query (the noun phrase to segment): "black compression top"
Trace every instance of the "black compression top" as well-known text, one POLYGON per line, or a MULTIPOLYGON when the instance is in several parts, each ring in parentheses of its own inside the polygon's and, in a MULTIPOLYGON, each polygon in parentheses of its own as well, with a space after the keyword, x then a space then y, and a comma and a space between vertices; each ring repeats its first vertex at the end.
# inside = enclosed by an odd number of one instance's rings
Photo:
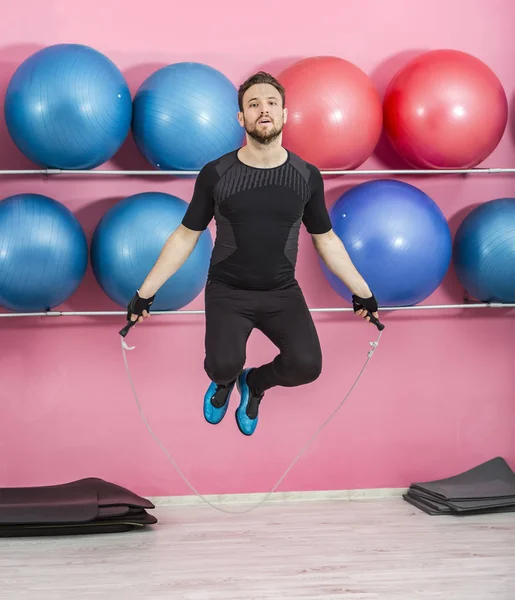
POLYGON ((214 215, 217 231, 209 271, 209 279, 223 282, 237 288, 260 290, 276 289, 288 286, 295 282, 295 268, 297 256, 299 229, 302 221, 310 234, 321 234, 331 230, 331 222, 325 205, 323 181, 319 170, 289 151, 286 162, 275 168, 256 168, 245 165, 233 151, 205 165, 198 175, 192 199, 182 222, 185 227, 197 231, 205 230, 214 215))

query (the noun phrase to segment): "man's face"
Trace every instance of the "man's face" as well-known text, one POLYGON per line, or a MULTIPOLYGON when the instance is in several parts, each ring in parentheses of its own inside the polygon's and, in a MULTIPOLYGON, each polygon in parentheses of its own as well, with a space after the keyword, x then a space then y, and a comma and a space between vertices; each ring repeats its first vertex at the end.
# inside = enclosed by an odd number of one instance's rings
POLYGON ((238 119, 240 123, 245 129, 248 135, 261 144, 267 145, 277 138, 281 133, 287 118, 287 109, 283 109, 281 95, 272 84, 256 84, 249 88, 245 93, 242 100, 243 108, 243 112, 238 113, 238 119))

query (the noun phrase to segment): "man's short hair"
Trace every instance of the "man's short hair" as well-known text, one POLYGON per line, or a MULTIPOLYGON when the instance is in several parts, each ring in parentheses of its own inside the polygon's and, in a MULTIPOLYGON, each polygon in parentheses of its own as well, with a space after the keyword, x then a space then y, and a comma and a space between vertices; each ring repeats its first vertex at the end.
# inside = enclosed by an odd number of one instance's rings
POLYGON ((240 85, 238 92, 238 102, 240 111, 243 111, 243 97, 246 91, 252 86, 258 84, 269 84, 275 87, 282 97, 283 108, 285 104, 285 90, 278 80, 270 74, 263 71, 259 71, 248 78, 245 82, 240 85))

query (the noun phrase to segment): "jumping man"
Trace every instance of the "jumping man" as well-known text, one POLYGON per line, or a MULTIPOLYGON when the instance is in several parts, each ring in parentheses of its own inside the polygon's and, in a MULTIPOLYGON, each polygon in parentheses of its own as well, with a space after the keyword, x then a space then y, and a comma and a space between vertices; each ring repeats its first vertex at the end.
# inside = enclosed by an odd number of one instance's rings
POLYGON ((276 79, 267 73, 259 72, 243 82, 238 93, 239 111, 237 117, 246 134, 246 145, 204 165, 197 178, 192 199, 181 224, 168 238, 157 261, 128 305, 128 319, 141 321, 148 316, 150 307, 158 290, 183 264, 193 250, 201 234, 215 217, 217 230, 205 291, 205 369, 211 381, 204 399, 204 417, 211 424, 218 424, 225 415, 235 385, 240 395, 240 402, 236 412, 236 421, 242 434, 253 435, 258 422, 258 411, 265 392, 275 386, 298 386, 314 381, 321 373, 322 355, 316 328, 295 275, 299 232, 301 223, 311 235, 314 246, 325 264, 352 292, 355 313, 369 322, 368 310, 378 319, 378 305, 370 289, 351 261, 343 243, 333 231, 325 202, 323 181, 319 170, 282 146, 282 131, 287 119, 284 89, 276 79), (255 368, 245 368, 247 339, 254 328, 259 330, 277 346, 279 353, 271 362, 255 368))

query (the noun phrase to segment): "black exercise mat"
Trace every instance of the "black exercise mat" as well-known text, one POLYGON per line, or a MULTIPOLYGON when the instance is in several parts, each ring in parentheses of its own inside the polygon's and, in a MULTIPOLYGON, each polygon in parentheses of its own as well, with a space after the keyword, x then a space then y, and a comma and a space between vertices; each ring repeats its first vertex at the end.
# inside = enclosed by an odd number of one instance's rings
POLYGON ((511 499, 515 494, 515 474, 503 458, 497 457, 460 474, 444 479, 421 483, 414 483, 409 487, 414 490, 419 490, 432 495, 437 499, 448 501, 493 500, 502 498, 511 499))
POLYGON ((116 516, 120 516, 129 514, 131 510, 137 510, 129 508, 131 507, 120 505, 114 505, 112 506, 107 506, 103 507, 103 506, 98 507, 98 518, 106 518, 116 516))
POLYGON ((31 529, 16 528, 7 530, 0 527, 0 538, 36 537, 49 536, 83 535, 96 534, 119 533, 125 533, 140 528, 140 526, 134 526, 130 524, 97 524, 94 523, 86 525, 75 525, 49 526, 46 528, 39 528, 35 527, 31 529))
POLYGON ((495 508, 515 506, 515 497, 509 498, 501 498, 493 500, 473 500, 453 501, 443 500, 433 495, 424 492, 418 489, 414 489, 410 488, 410 493, 415 494, 417 498, 443 506, 445 506, 457 512, 466 512, 471 510, 475 510, 489 508, 495 508))
POLYGON ((131 508, 155 508, 152 502, 136 494, 125 488, 98 478, 86 478, 72 482, 51 486, 44 486, 25 488, 0 488, 0 525, 13 523, 76 522, 85 522, 96 518, 100 507, 125 506, 131 508))
POLYGON ((430 515, 436 515, 440 516, 447 515, 461 517, 488 514, 515 512, 515 506, 503 507, 497 507, 473 510, 462 512, 455 511, 445 506, 439 506, 435 503, 427 501, 409 492, 403 495, 404 500, 417 508, 430 515))
POLYGON ((428 499, 423 497, 416 493, 410 488, 407 493, 407 496, 415 500, 419 503, 424 505, 433 510, 443 514, 449 513, 453 512, 451 508, 445 504, 432 499, 428 499))
POLYGON ((157 519, 146 512, 145 508, 155 508, 152 502, 122 487, 98 478, 87 478, 63 484, 25 488, 0 488, 0 537, 27 535, 58 535, 74 533, 102 533, 124 531, 157 523, 157 519))
POLYGON ((436 508, 431 504, 418 499, 407 493, 403 495, 403 499, 408 503, 412 505, 426 513, 432 516, 435 515, 443 515, 448 514, 447 510, 440 510, 436 508))
POLYGON ((0 527, 0 538, 13 537, 49 536, 64 535, 83 535, 109 533, 121 533, 143 528, 143 527, 157 523, 157 519, 152 515, 145 513, 145 516, 141 516, 135 519, 125 519, 101 520, 88 523, 51 525, 53 524, 39 525, 17 525, 0 527))
POLYGON ((122 505, 115 505, 109 506, 99 507, 98 514, 99 517, 105 517, 125 515, 134 515, 145 514, 145 509, 130 507, 122 505))
POLYGON ((31 529, 35 528, 40 529, 44 529, 48 527, 71 526, 88 526, 92 524, 96 525, 101 524, 119 524, 142 525, 156 524, 157 520, 154 516, 149 514, 144 511, 144 514, 129 517, 127 516, 122 516, 100 519, 87 523, 70 524, 66 523, 59 524, 55 523, 43 524, 27 524, 19 525, 1 526, 1 530, 18 529, 31 529))
POLYGON ((97 478, 86 478, 67 485, 78 485, 81 487, 88 486, 95 486, 99 495, 99 506, 124 505, 135 508, 154 509, 155 507, 153 503, 147 499, 140 496, 128 489, 104 480, 97 478))
POLYGON ((0 525, 9 524, 54 523, 76 523, 92 521, 98 516, 98 495, 95 489, 60 486, 53 487, 15 488, 0 489, 0 525))
POLYGON ((413 483, 403 498, 408 502, 430 515, 457 515, 462 516, 506 512, 515 512, 515 474, 503 458, 497 457, 457 475, 444 479, 421 483, 413 483))

